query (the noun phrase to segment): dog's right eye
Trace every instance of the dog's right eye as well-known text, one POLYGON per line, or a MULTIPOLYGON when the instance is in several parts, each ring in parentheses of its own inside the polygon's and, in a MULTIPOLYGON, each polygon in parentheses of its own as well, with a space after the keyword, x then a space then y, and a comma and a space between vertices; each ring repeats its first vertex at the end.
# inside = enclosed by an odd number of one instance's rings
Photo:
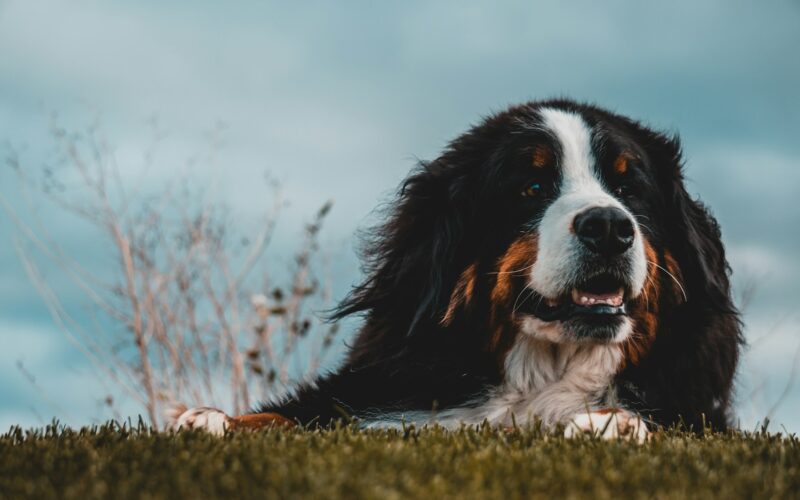
POLYGON ((523 197, 533 198, 538 196, 542 192, 542 187, 541 183, 537 182, 530 182, 521 193, 523 197))

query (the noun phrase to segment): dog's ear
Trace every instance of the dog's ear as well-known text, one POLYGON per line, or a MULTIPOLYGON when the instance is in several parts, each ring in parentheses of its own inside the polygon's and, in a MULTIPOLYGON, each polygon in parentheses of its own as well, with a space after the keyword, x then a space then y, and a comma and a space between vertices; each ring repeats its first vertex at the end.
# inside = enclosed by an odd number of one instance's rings
POLYGON ((649 139, 651 160, 655 162, 665 199, 667 247, 677 261, 684 283, 686 298, 691 301, 701 301, 722 312, 736 312, 731 300, 729 279, 730 269, 726 260, 719 225, 704 204, 690 195, 685 188, 680 140, 677 136, 670 137, 651 132, 649 139))
POLYGON ((469 197, 465 195, 466 183, 463 165, 452 164, 453 158, 446 155, 432 162, 424 163, 403 183, 397 198, 389 209, 387 222, 367 237, 367 244, 362 255, 366 280, 354 289, 335 311, 334 317, 339 318, 355 313, 367 313, 372 321, 391 323, 393 331, 402 330, 411 334, 439 320, 446 309, 459 272, 458 266, 463 257, 459 255, 463 250, 464 220, 469 211, 469 197))
POLYGON ((675 222, 681 230, 678 234, 684 236, 670 245, 679 256, 678 261, 684 277, 687 281, 687 295, 701 290, 711 305, 726 312, 731 312, 731 305, 729 275, 730 271, 725 255, 718 223, 701 202, 693 198, 687 193, 681 180, 675 180, 673 203, 675 214, 675 222))

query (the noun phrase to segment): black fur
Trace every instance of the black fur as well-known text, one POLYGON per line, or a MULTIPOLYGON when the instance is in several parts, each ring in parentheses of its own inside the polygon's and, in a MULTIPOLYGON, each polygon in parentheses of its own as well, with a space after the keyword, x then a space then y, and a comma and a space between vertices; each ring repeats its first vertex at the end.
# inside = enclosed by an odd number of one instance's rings
MULTIPOLYGON (((658 251, 662 263, 667 249, 681 268, 687 301, 663 293, 659 311, 659 326, 653 345, 638 363, 629 363, 617 376, 617 393, 623 404, 666 426, 681 421, 698 429, 703 420, 718 429, 728 427, 731 392, 741 341, 738 313, 732 302, 727 267, 718 226, 705 207, 687 194, 683 184, 679 139, 657 133, 632 120, 589 105, 564 100, 528 103, 491 116, 451 143, 437 160, 421 164, 403 184, 384 225, 375 231, 364 251, 366 280, 341 303, 334 317, 360 314, 365 319, 340 370, 298 390, 293 397, 277 404, 265 404, 257 412, 275 412, 304 424, 328 425, 340 418, 364 418, 395 410, 431 410, 479 403, 483 393, 502 382, 502 347, 487 348, 490 316, 489 305, 495 263, 519 233, 535 224, 543 208, 518 204, 514 195, 524 179, 512 165, 527 154, 526 146, 542 132, 535 127, 538 109, 545 106, 579 112, 590 125, 639 154, 642 165, 637 177, 631 177, 626 203, 634 212, 648 216, 647 238, 658 251), (471 304, 460 305, 451 323, 441 322, 462 271, 474 262, 478 270, 471 304)), ((664 287, 673 286, 665 276, 659 277, 664 287)))

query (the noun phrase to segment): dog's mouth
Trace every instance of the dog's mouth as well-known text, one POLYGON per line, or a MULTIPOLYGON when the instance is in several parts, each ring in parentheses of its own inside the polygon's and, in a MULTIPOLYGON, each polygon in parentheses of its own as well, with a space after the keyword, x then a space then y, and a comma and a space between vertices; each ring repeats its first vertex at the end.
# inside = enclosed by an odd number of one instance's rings
POLYGON ((616 316, 627 315, 626 304, 627 294, 627 286, 623 280, 609 273, 602 273, 574 286, 571 290, 560 297, 555 299, 546 298, 534 293, 524 306, 525 312, 531 314, 544 321, 561 321, 582 316, 616 316))

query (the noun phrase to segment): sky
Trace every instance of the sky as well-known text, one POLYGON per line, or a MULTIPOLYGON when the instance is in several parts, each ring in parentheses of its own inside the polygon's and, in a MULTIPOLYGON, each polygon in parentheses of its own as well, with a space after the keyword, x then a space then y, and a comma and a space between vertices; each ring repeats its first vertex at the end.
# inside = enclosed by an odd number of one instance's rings
MULTIPOLYGON (((298 226, 329 198, 335 205, 322 237, 324 250, 331 258, 334 296, 341 297, 359 278, 355 232, 375 222, 375 207, 387 201, 417 159, 433 159, 445 144, 487 114, 529 99, 566 96, 595 103, 683 137, 689 190, 706 201, 720 221, 738 293, 756 290, 744 311, 749 342, 737 382, 737 414, 743 428, 754 428, 780 400, 772 415, 773 429, 800 432, 800 381, 794 381, 799 347, 800 217, 796 194, 800 189, 800 1, 545 2, 515 1, 367 2, 229 2, 0 0, 0 149, 21 152, 27 169, 45 165, 53 152, 47 129, 53 111, 68 127, 81 127, 99 117, 123 174, 142 181, 145 192, 188 172, 186 159, 208 147, 209 133, 224 126, 223 160, 212 168, 191 170, 193 179, 229 205, 242 220, 251 220, 270 206, 270 192, 260 180, 266 170, 281 182, 290 206, 282 215, 274 244, 277 257, 298 242, 298 226), (154 116, 166 137, 159 145, 157 167, 141 174, 154 116)), ((42 425, 55 416, 74 426, 102 419, 102 398, 114 391, 56 325, 23 269, 12 242, 19 234, 6 213, 0 213, 0 427, 42 425)), ((103 268, 106 242, 55 210, 38 207, 54 238, 87 265, 103 268)), ((28 210, 13 173, 5 164, 0 165, 0 200, 18 214, 28 210)), ((80 313, 86 301, 56 269, 45 269, 45 277, 67 307, 80 313)))

